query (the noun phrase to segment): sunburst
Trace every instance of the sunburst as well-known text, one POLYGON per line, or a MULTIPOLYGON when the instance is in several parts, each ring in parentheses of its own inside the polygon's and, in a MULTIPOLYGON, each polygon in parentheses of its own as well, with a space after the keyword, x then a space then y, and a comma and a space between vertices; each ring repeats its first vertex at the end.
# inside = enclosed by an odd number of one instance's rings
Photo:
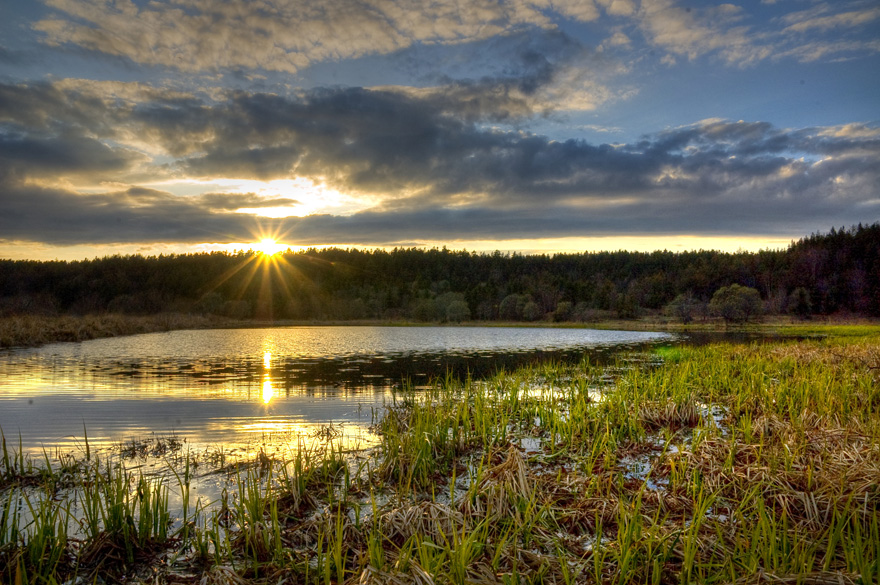
POLYGON ((262 238, 259 243, 256 243, 254 247, 262 254, 268 256, 272 256, 279 253, 285 249, 285 246, 273 238, 262 238))
POLYGON ((249 316, 261 320, 271 321, 280 316, 288 302, 293 299, 290 283, 307 278, 288 260, 289 246, 283 242, 286 234, 259 228, 253 232, 254 240, 249 245, 249 253, 241 253, 242 261, 224 272, 213 281, 204 294, 213 292, 232 279, 236 281, 234 288, 225 287, 227 300, 235 301, 250 295, 251 309, 249 316), (255 299, 253 295, 254 285, 258 290, 255 299))

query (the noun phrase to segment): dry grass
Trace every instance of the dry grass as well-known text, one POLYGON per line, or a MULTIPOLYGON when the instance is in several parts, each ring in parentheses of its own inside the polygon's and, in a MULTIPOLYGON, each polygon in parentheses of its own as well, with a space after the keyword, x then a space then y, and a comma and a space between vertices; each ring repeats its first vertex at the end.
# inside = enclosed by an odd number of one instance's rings
POLYGON ((697 426, 701 422, 702 418, 700 409, 694 400, 692 399, 679 403, 673 401, 645 403, 640 407, 638 415, 642 423, 648 430, 658 430, 664 428, 675 430, 697 426))
POLYGON ((761 571, 756 573, 736 580, 731 585, 855 585, 860 582, 857 575, 840 572, 815 572, 786 575, 777 575, 761 571))
POLYGON ((19 316, 9 316, 0 318, 0 348, 19 347, 30 347, 57 342, 76 342, 99 338, 183 329, 196 329, 213 328, 230 324, 228 320, 219 318, 173 313, 165 313, 151 316, 136 316, 117 314, 110 314, 79 316, 56 316, 52 317, 27 315, 19 316))
POLYGON ((382 514, 380 520, 381 531, 385 538, 393 542, 401 544, 416 535, 422 536, 440 542, 444 536, 465 530, 466 521, 463 513, 446 504, 429 501, 419 502, 394 508, 382 514))

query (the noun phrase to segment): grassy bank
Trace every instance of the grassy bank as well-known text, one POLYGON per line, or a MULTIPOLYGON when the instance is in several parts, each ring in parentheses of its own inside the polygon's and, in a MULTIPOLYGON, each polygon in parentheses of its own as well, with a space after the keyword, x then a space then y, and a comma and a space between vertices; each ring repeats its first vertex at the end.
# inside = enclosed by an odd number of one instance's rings
POLYGON ((353 460, 334 443, 332 432, 310 444, 295 446, 286 462, 263 457, 249 465, 218 470, 232 475, 236 487, 210 506, 187 500, 193 470, 185 457, 168 477, 145 476, 137 465, 103 463, 87 453, 64 464, 27 460, 6 447, 0 465, 4 491, 0 500, 0 582, 299 583, 319 584, 488 583, 880 583, 880 338, 872 328, 804 342, 666 348, 629 357, 613 367, 547 365, 465 384, 443 379, 427 392, 403 392, 376 425, 382 444, 367 456, 353 460), (183 498, 183 512, 172 518, 167 502, 169 492, 183 498))
POLYGON ((0 348, 21 347, 34 347, 49 343, 71 341, 82 341, 99 338, 182 329, 197 329, 230 326, 238 322, 223 318, 174 313, 163 313, 158 315, 142 316, 110 314, 79 316, 43 316, 31 315, 9 316, 0 318, 0 348))

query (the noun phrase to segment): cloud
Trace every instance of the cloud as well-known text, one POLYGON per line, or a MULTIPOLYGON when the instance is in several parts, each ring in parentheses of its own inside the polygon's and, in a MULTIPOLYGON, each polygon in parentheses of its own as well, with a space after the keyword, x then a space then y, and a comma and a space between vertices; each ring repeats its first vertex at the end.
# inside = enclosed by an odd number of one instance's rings
POLYGON ((850 57, 862 56, 880 51, 875 35, 859 35, 857 30, 880 18, 880 8, 866 7, 864 2, 817 3, 809 9, 787 13, 766 23, 760 22, 740 6, 728 3, 702 7, 692 7, 676 0, 644 0, 633 17, 649 45, 668 51, 660 57, 663 64, 673 65, 681 58, 692 60, 708 55, 716 57, 728 65, 745 68, 767 59, 779 60, 793 58, 803 62, 838 59, 840 54, 850 57))
MULTIPOLYGON (((407 199, 410 192, 432 193, 457 198, 483 192, 482 197, 491 198, 497 193, 510 195, 531 190, 537 182, 546 190, 558 190, 574 181, 573 166, 589 167, 591 179, 585 176, 580 180, 598 180, 632 155, 573 142, 557 143, 529 134, 488 129, 438 111, 433 98, 422 100, 395 92, 341 89, 315 91, 302 100, 290 100, 276 96, 239 94, 205 114, 213 120, 214 139, 201 144, 201 151, 181 159, 179 164, 184 173, 205 176, 233 176, 264 179, 289 177, 293 173, 323 180, 339 190, 366 192, 394 200, 407 199)), ((154 118, 154 131, 160 128, 176 137, 181 129, 154 118)), ((168 117, 177 120, 179 113, 169 112, 168 117)), ((617 177, 611 181, 616 184, 624 179, 617 177)), ((160 140, 171 141, 171 135, 160 140)))
POLYGON ((781 19, 788 25, 783 31, 802 33, 815 30, 824 31, 836 28, 852 28, 866 24, 880 18, 880 8, 874 7, 830 14, 831 8, 828 4, 820 4, 812 9, 788 14, 781 19))
POLYGON ((613 99, 623 99, 631 89, 610 89, 610 81, 617 78, 625 70, 621 64, 587 48, 566 34, 556 31, 550 31, 540 34, 518 34, 487 42, 474 52, 480 56, 467 60, 470 67, 482 70, 498 69, 497 62, 505 65, 499 70, 477 77, 457 76, 438 76, 434 78, 435 84, 427 87, 397 86, 373 86, 373 90, 397 92, 431 104, 436 110, 472 121, 484 121, 512 123, 537 115, 545 116, 560 112, 590 111, 613 99))
POLYGON ((603 45, 606 45, 611 47, 630 46, 631 42, 630 38, 622 32, 618 31, 613 34, 603 45))
POLYGON ((552 27, 550 13, 586 22, 598 18, 598 13, 591 1, 562 0, 551 3, 543 0, 520 0, 500 2, 485 0, 463 3, 451 0, 439 0, 428 4, 414 0, 373 0, 355 3, 344 0, 327 0, 317 3, 306 0, 269 0, 262 2, 210 2, 206 0, 158 0, 145 4, 137 4, 131 0, 116 0, 112 5, 102 0, 47 0, 56 13, 33 24, 46 43, 53 46, 72 45, 106 54, 128 58, 137 63, 170 67, 189 72, 223 70, 259 69, 293 73, 317 62, 353 58, 374 54, 387 54, 420 43, 449 43, 468 42, 511 33, 524 26, 552 27))
POLYGON ((873 34, 860 35, 858 30, 880 18, 880 8, 873 7, 863 8, 864 4, 858 2, 834 4, 819 3, 809 9, 790 13, 783 16, 779 21, 785 26, 780 30, 774 59, 794 58, 801 62, 811 62, 823 60, 838 60, 862 57, 880 52, 880 43, 873 34))
POLYGON ((254 239, 246 218, 230 213, 214 213, 197 200, 177 197, 169 193, 141 188, 96 195, 87 195, 56 188, 48 188, 24 184, 6 185, 4 196, 0 203, 0 231, 7 240, 36 241, 59 245, 73 245, 83 243, 182 242, 212 241, 217 238, 228 241, 249 241, 254 239))
POLYGON ((748 26, 740 23, 746 17, 741 8, 731 4, 723 4, 696 9, 681 6, 673 0, 644 0, 636 16, 640 28, 648 41, 653 45, 667 50, 671 54, 692 60, 709 53, 716 53, 729 64, 746 65, 769 57, 772 53, 771 47, 759 42, 748 26))
POLYGON ((789 49, 779 51, 774 55, 775 59, 793 58, 804 63, 814 62, 824 60, 845 60, 859 58, 872 53, 880 53, 880 40, 850 40, 837 42, 819 41, 811 41, 798 44, 789 49))
POLYGON ((253 193, 246 193, 242 194, 234 193, 208 193, 200 195, 197 199, 198 203, 208 209, 230 211, 234 211, 243 208, 261 208, 280 207, 298 205, 302 202, 294 199, 274 197, 262 197, 253 193))
MULTIPOLYGON (((880 18, 880 9, 864 1, 814 2, 810 9, 790 11, 768 21, 754 5, 728 3, 696 5, 675 0, 534 0, 477 0, 463 4, 457 0, 439 0, 428 3, 411 0, 328 0, 318 3, 308 0, 264 0, 260 1, 156 0, 147 3, 128 0, 45 0, 50 13, 32 25, 45 46, 95 52, 151 67, 251 81, 270 73, 297 74, 318 63, 334 63, 376 55, 398 55, 422 48, 475 47, 489 40, 567 30, 563 23, 589 23, 612 34, 599 48, 617 54, 630 64, 640 61, 645 41, 650 48, 661 50, 658 60, 668 65, 709 56, 729 66, 747 67, 768 59, 796 59, 802 62, 848 58, 880 51, 874 34, 858 34, 880 18)), ((543 105, 561 99, 569 109, 590 109, 617 95, 572 61, 567 69, 570 80, 580 85, 565 90, 561 72, 554 91, 547 90, 543 105), (579 101, 573 98, 581 93, 588 97, 579 101)), ((0 48, 0 61, 20 58, 16 53, 0 48)), ((773 12, 785 10, 779 2, 773 12)))
POLYGON ((636 7, 633 0, 599 0, 599 3, 604 7, 607 14, 619 16, 630 16, 635 13, 636 7))
POLYGON ((236 92, 221 101, 161 92, 140 94, 145 100, 64 100, 74 89, 35 84, 0 87, 0 145, 0 232, 7 238, 57 243, 246 241, 257 221, 288 234, 289 243, 315 244, 341 242, 382 243, 404 239, 464 239, 654 233, 804 233, 826 225, 877 220, 876 185, 880 183, 880 128, 863 124, 782 130, 768 123, 713 119, 648 135, 637 141, 615 146, 575 140, 558 141, 519 130, 506 130, 438 105, 438 96, 351 88, 320 89, 293 96, 236 92), (237 179, 304 178, 372 203, 340 214, 278 219, 259 218, 236 210, 298 205, 296 198, 210 192, 186 197, 138 186, 138 178, 162 173, 183 180, 201 177, 237 179), (161 155, 151 162, 123 138, 136 135, 154 140, 161 155), (111 180, 129 184, 101 193, 78 190, 68 179, 74 175, 94 185, 111 180), (17 107, 9 99, 20 99, 25 122, 12 121, 17 107), (89 116, 116 121, 114 125, 89 124, 89 116), (94 126, 109 135, 88 134, 82 129, 94 126), (58 179, 55 183, 33 181, 47 174, 58 179), (57 101, 67 104, 55 112, 57 101))
POLYGON ((124 148, 112 148, 95 139, 74 133, 67 132, 56 135, 25 134, 13 126, 0 127, 0 173, 25 179, 39 179, 43 180, 63 176, 68 179, 75 177, 87 177, 97 175, 107 178, 117 176, 132 169, 137 163, 144 162, 147 158, 135 151, 124 148))

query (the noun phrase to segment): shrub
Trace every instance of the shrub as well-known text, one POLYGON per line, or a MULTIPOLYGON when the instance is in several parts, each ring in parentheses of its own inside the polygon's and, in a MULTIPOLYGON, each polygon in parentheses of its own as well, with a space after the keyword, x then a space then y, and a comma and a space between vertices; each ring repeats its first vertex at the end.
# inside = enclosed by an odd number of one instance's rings
POLYGON ((572 303, 567 301, 562 301, 557 304, 557 306, 553 316, 554 321, 560 322, 569 321, 572 319, 573 309, 572 303))
POLYGON ((446 310, 446 319, 451 322, 458 322, 470 320, 471 313, 467 302, 463 300, 454 300, 447 305, 446 310))
POLYGON ((677 295, 665 308, 666 314, 681 321, 684 325, 692 322, 699 312, 701 303, 690 293, 677 295))
POLYGON ((713 313, 725 319, 728 323, 735 322, 739 323, 747 321, 754 316, 761 313, 761 301, 759 293, 756 289, 735 284, 726 287, 722 287, 715 292, 710 302, 710 309, 713 313))
POLYGON ((536 321, 540 319, 543 315, 542 311, 538 304, 533 301, 528 301, 523 307, 522 314, 523 318, 527 321, 536 321))

